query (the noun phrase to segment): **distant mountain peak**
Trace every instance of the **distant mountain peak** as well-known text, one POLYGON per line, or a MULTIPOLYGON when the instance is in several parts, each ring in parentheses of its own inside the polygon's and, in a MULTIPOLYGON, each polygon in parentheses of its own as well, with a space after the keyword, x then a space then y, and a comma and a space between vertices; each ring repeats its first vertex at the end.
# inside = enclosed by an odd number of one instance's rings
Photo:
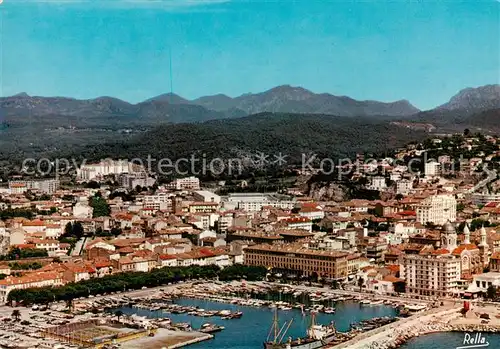
POLYGON ((25 98, 29 98, 32 97, 25 92, 21 92, 12 96, 13 97, 25 98))
POLYGON ((275 94, 283 96, 292 99, 299 100, 311 97, 311 96, 316 95, 312 92, 302 87, 298 86, 285 85, 281 85, 270 89, 264 92, 260 93, 260 95, 267 94, 275 94))
POLYGON ((170 92, 169 92, 151 98, 144 101, 143 103, 150 102, 166 102, 172 104, 190 104, 190 101, 174 93, 170 92))
POLYGON ((496 84, 491 84, 473 88, 469 87, 461 90, 446 103, 436 108, 439 110, 458 110, 460 109, 470 111, 477 111, 491 109, 500 108, 500 85, 496 84))

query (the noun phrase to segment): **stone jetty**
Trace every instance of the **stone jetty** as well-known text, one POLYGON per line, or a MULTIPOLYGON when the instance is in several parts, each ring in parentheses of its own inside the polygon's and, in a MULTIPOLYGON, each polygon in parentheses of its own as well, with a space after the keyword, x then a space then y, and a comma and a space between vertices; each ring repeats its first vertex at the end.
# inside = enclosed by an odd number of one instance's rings
POLYGON ((435 308, 428 311, 416 314, 410 317, 382 327, 361 334, 349 341, 330 347, 333 349, 392 349, 397 348, 412 338, 427 334, 438 332, 449 332, 454 331, 467 332, 500 333, 500 319, 494 318, 486 323, 482 323, 478 313, 473 314, 469 317, 463 317, 460 306, 451 308, 435 308))

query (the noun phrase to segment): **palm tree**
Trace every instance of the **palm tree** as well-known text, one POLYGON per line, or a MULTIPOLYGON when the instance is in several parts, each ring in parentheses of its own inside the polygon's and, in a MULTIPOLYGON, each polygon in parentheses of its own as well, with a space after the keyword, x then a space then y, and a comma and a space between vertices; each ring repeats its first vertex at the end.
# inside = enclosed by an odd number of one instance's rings
POLYGON ((13 310, 11 317, 12 317, 17 321, 19 321, 21 317, 21 314, 19 310, 18 309, 14 309, 16 310, 13 310))
POLYGON ((124 314, 121 310, 117 310, 114 315, 117 317, 118 322, 120 322, 120 317, 124 315, 124 314))

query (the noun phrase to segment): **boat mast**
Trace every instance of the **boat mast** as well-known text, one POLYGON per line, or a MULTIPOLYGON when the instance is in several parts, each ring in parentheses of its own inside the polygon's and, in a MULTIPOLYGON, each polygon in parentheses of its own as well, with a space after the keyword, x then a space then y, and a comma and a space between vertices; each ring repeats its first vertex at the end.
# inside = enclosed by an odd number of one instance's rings
POLYGON ((267 341, 269 341, 271 334, 273 331, 274 329, 274 338, 273 343, 275 344, 277 343, 278 333, 278 325, 279 327, 278 321, 277 308, 274 309, 275 313, 273 319, 273 323, 270 329, 267 337, 267 341))
POLYGON ((289 322, 288 325, 282 335, 279 341, 280 344, 283 340, 291 325, 293 321, 293 317, 289 322))
POLYGON ((277 343, 278 333, 278 326, 279 326, 278 322, 277 307, 275 308, 274 323, 274 341, 275 345, 277 343))

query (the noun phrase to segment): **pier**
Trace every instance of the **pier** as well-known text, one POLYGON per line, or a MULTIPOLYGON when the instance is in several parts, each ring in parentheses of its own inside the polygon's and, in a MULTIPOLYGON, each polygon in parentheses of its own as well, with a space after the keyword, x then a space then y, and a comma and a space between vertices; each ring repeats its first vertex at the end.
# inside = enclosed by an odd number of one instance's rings
POLYGON ((133 341, 120 344, 122 349, 164 349, 162 348, 171 349, 175 349, 212 339, 214 335, 193 331, 175 331, 159 328, 154 337, 143 337, 133 341))

